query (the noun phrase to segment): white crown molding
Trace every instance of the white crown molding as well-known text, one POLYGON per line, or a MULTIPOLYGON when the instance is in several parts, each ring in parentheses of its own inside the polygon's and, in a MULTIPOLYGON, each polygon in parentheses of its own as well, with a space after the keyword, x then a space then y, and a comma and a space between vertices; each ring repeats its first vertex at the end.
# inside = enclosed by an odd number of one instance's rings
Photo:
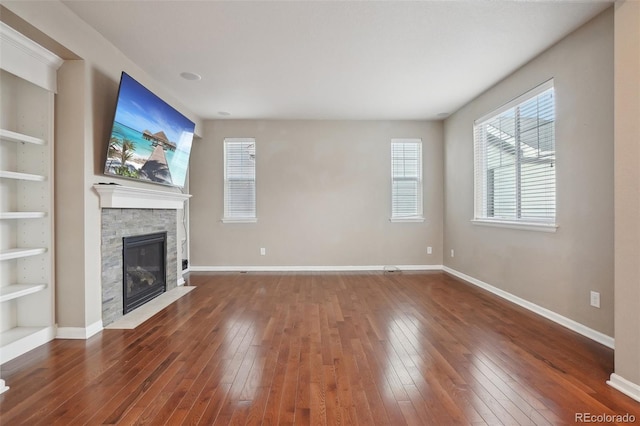
POLYGON ((610 348, 614 349, 614 338, 592 329, 584 325, 552 311, 521 298, 482 281, 455 270, 444 265, 443 271, 448 273, 469 283, 486 290, 500 297, 518 305, 567 328, 610 348))
POLYGON ((0 68, 31 82, 51 92, 57 92, 57 69, 61 66, 64 61, 60 58, 14 29, 0 21, 0 51, 2 51, 0 58, 0 68))
POLYGON ((166 191, 153 190, 142 188, 132 187, 114 184, 95 184, 93 187, 100 197, 100 208, 124 208, 147 209, 173 209, 180 210, 184 209, 184 202, 189 199, 192 195, 166 191))
POLYGON ((640 402, 640 385, 634 383, 612 372, 610 379, 607 383, 608 385, 621 392, 633 399, 640 402))

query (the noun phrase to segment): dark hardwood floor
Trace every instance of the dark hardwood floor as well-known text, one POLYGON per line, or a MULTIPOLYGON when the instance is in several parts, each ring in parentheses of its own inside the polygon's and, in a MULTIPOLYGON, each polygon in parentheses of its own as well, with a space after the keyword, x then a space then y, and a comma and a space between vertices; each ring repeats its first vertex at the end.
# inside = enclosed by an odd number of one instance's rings
POLYGON ((134 330, 105 330, 86 341, 56 340, 2 366, 2 376, 12 388, 0 397, 0 425, 144 424, 163 424, 368 425, 447 425, 454 424, 527 425, 574 424, 576 413, 607 414, 632 414, 640 424, 640 404, 605 385, 613 367, 613 351, 483 291, 441 273, 404 273, 214 274, 191 274, 188 282, 197 288, 134 330))

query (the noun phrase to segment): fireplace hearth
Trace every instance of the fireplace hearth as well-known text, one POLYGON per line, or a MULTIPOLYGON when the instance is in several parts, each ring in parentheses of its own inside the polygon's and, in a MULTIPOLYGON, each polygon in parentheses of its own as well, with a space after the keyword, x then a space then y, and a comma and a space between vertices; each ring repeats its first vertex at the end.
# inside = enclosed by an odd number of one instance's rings
POLYGON ((166 291, 166 254, 167 232, 123 237, 123 314, 128 313, 166 291))

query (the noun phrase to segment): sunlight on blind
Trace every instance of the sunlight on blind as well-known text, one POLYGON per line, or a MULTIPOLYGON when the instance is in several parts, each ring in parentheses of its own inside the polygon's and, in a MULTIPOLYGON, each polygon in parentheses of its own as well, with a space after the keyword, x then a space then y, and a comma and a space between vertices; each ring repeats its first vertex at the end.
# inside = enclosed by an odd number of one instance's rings
POLYGON ((231 219, 235 218, 242 219, 256 218, 256 195, 255 172, 255 140, 247 138, 227 138, 224 143, 224 217, 231 219))
POLYGON ((422 157, 421 152, 422 142, 418 139, 393 139, 391 146, 392 172, 392 218, 409 218, 422 216, 422 157))
POLYGON ((555 101, 552 80, 517 99, 491 116, 477 121, 474 127, 475 181, 475 219, 485 219, 530 222, 555 223, 556 211, 555 134, 555 101))

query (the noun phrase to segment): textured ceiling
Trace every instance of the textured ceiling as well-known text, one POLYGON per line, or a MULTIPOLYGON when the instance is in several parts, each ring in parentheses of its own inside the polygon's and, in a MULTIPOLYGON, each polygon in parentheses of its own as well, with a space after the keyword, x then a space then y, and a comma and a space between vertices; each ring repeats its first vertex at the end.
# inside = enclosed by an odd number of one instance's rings
POLYGON ((612 1, 380 1, 289 1, 285 2, 263 1, 139 1, 63 1, 66 5, 166 88, 169 92, 202 118, 222 118, 221 111, 230 113, 229 118, 274 119, 436 119, 442 113, 451 113, 609 6, 612 1), (184 70, 202 75, 201 81, 187 81, 178 76, 184 70))

